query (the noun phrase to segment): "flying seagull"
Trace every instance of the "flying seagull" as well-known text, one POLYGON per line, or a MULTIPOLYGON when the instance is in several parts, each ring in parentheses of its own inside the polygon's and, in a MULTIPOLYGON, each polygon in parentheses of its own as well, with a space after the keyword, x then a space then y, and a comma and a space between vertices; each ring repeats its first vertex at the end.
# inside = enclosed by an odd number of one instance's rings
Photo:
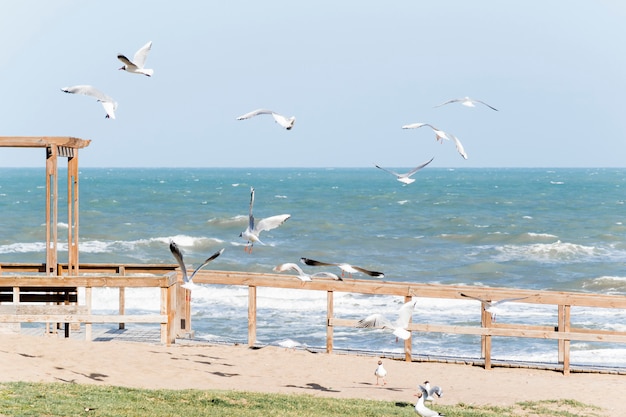
POLYGON ((405 340, 409 339, 410 333, 407 328, 417 301, 416 299, 403 304, 398 313, 398 317, 395 322, 392 322, 380 314, 376 313, 358 321, 356 327, 363 328, 380 328, 393 330, 393 334, 398 338, 405 340))
POLYGON ((424 402, 429 395, 428 390, 424 387, 420 385, 420 392, 417 393, 418 399, 416 403, 414 408, 416 413, 422 417, 438 417, 443 415, 425 406, 424 402))
POLYGON ((239 235, 248 242, 244 248, 245 252, 252 253, 254 243, 265 245, 259 238, 260 233, 263 231, 268 231, 278 227, 291 217, 289 214, 278 215, 263 219, 255 223, 255 219, 253 213, 254 195, 255 191, 253 187, 251 187, 251 193, 249 209, 249 222, 245 231, 239 235))
POLYGON ((439 107, 448 104, 453 103, 457 103, 457 102, 467 107, 475 107, 475 104, 478 103, 482 104, 490 108, 495 111, 499 111, 497 109, 486 103, 482 101, 478 100, 472 99, 469 97, 463 97, 465 98, 452 99, 433 107, 439 107))
POLYGON ((423 386, 417 386, 421 389, 425 390, 427 394, 426 395, 425 401, 434 401, 434 396, 432 395, 436 395, 439 399, 443 394, 443 392, 441 388, 442 387, 436 386, 431 387, 429 381, 425 381, 423 386))
POLYGON ((410 171, 406 173, 401 174, 391 170, 382 167, 378 165, 374 165, 378 168, 391 174, 395 176, 398 181, 408 185, 412 183, 416 180, 410 177, 411 176, 429 164, 435 158, 431 158, 430 160, 414 168, 410 171))
POLYGON ((411 123, 413 124, 409 124, 402 126, 402 129, 413 129, 420 128, 424 126, 430 127, 434 132, 435 134, 435 138, 436 140, 442 142, 445 138, 445 140, 449 140, 451 138, 449 138, 447 133, 437 128, 430 124, 426 123, 411 123))
POLYGON ((295 117, 293 116, 289 118, 277 113, 270 110, 264 109, 258 109, 253 111, 237 117, 237 120, 242 120, 251 118, 258 115, 267 114, 271 114, 274 119, 279 125, 288 130, 291 130, 294 125, 295 121, 295 117))
POLYGON ((154 71, 151 69, 145 69, 144 67, 147 56, 150 50, 152 45, 152 41, 150 41, 139 49, 135 54, 132 61, 122 54, 118 54, 117 57, 125 65, 118 69, 120 70, 124 70, 130 73, 138 74, 142 74, 148 76, 152 76, 154 71))
POLYGON ((362 273, 374 277, 380 278, 384 278, 384 273, 375 271, 368 270, 363 268, 345 263, 330 263, 322 262, 307 258, 300 258, 300 260, 303 263, 310 266, 336 266, 340 268, 342 272, 342 278, 345 273, 351 274, 356 273, 362 273))
POLYGON ((376 385, 379 385, 379 379, 383 378, 382 379, 382 385, 386 385, 386 380, 387 370, 384 368, 382 360, 380 360, 379 359, 377 368, 376 368, 374 373, 376 377, 376 385))
POLYGON ((115 115, 114 113, 117 108, 117 102, 113 99, 92 86, 90 85, 75 85, 77 86, 65 87, 60 90, 66 93, 87 95, 94 98, 98 101, 101 102, 107 114, 105 118, 115 119, 115 115))
POLYGON ((461 296, 473 299, 481 302, 484 306, 485 311, 489 312, 491 316, 494 323, 496 319, 496 314, 502 312, 502 309, 498 306, 503 303, 516 301, 528 298, 530 297, 524 297, 508 298, 499 300, 494 302, 477 297, 472 296, 462 293, 460 293, 461 296))
POLYGON ((310 281, 314 278, 331 278, 334 280, 343 280, 335 274, 328 272, 320 272, 312 274, 306 274, 297 264, 293 263, 284 263, 280 264, 273 268, 274 271, 279 272, 283 272, 291 270, 295 271, 298 275, 297 276, 300 280, 305 281, 310 281))
POLYGON ((201 265, 196 268, 190 276, 187 275, 187 270, 184 262, 182 253, 175 242, 171 239, 169 247, 171 252, 179 265, 183 275, 184 282, 182 286, 184 288, 190 290, 194 289, 196 286, 193 282, 193 278, 198 271, 204 267, 213 260, 220 256, 224 250, 224 248, 216 252, 204 261, 201 265))
POLYGON ((463 146, 459 139, 455 136, 451 134, 445 132, 427 123, 414 123, 402 126, 403 129, 412 129, 419 128, 425 126, 430 127, 434 131, 436 140, 442 143, 444 139, 447 140, 453 140, 455 144, 456 148, 459 153, 464 159, 468 158, 463 146))

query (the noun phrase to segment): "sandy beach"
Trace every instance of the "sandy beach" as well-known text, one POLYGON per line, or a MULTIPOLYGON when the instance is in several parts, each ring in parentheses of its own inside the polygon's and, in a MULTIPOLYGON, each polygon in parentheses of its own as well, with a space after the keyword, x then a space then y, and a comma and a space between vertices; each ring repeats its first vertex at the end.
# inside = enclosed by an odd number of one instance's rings
POLYGON ((375 369, 378 357, 317 353, 273 347, 251 349, 244 345, 232 346, 201 344, 175 344, 171 346, 137 342, 91 342, 53 337, 8 334, 0 336, 0 381, 59 382, 146 388, 235 390, 306 394, 323 397, 360 398, 413 403, 418 384, 428 380, 444 389, 444 396, 437 401, 441 404, 510 405, 520 401, 556 399, 572 399, 601 407, 612 415, 626 415, 626 404, 621 397, 613 394, 626 392, 626 376, 620 375, 574 373, 567 376, 554 371, 510 368, 496 368, 488 370, 476 366, 452 364, 406 362, 398 360, 383 359, 388 374, 386 386, 376 385, 375 369))

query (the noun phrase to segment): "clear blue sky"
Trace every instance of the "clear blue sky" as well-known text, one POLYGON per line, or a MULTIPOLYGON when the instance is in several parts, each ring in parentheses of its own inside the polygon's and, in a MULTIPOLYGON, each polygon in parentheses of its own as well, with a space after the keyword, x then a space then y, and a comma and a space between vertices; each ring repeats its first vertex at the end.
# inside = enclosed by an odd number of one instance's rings
MULTIPOLYGON (((34 0, 5 2, 0 7, 0 84, 0 136, 75 136, 93 141, 80 155, 81 167, 171 166, 176 167, 367 167, 375 163, 388 167, 412 167, 434 156, 433 167, 626 167, 626 52, 626 3, 621 1, 463 1, 241 1, 201 2, 34 0), (108 120, 101 105, 89 97, 64 94, 59 88, 77 84, 91 84, 119 101, 116 120, 108 120), (152 78, 119 71, 118 52, 130 56, 150 39, 154 43, 146 66, 155 70, 152 78), (402 124, 426 121, 461 138, 470 159, 462 160, 451 143, 437 144, 430 129, 402 130, 402 124), (237 122, 238 116, 261 106, 298 119, 290 132, 279 127, 269 115, 237 122), (500 111, 451 105, 432 108, 446 100, 465 96, 481 99, 500 111)), ((0 166, 43 166, 44 151, 0 149, 0 166)))

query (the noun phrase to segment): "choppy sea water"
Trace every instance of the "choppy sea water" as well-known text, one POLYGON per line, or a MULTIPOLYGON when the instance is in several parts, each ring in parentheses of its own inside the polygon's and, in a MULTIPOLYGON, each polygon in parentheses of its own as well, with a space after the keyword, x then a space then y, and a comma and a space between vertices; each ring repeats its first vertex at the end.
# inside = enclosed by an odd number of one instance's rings
MULTIPOLYGON (((297 262, 301 256, 332 262, 346 262, 386 273, 385 280, 428 283, 474 285, 626 295, 626 169, 425 169, 416 174, 416 182, 405 187, 388 174, 373 168, 342 169, 111 169, 83 168, 80 174, 80 263, 175 263, 167 247, 171 238, 183 249, 187 263, 196 265, 219 248, 227 249, 209 268, 225 270, 268 272, 278 263, 297 262), (246 228, 251 185, 256 189, 254 212, 257 219, 285 213, 292 216, 283 226, 260 235, 266 246, 255 245, 252 255, 246 254, 239 233, 246 228)), ((45 172, 41 168, 0 169, 0 262, 43 262, 45 258, 45 172)), ((288 338, 313 346, 325 346, 326 295, 322 292, 258 288, 257 338, 262 344, 288 338)), ((192 294, 192 326, 198 338, 226 341, 244 341, 247 336, 247 288, 232 286, 203 286, 192 294)), ((477 301, 419 299, 413 321, 427 315, 430 322, 445 324, 478 323, 480 309, 477 301)), ((479 337, 416 332, 413 342, 414 353, 468 357, 480 357, 479 337)), ((335 316, 354 320, 377 311, 393 318, 403 300, 393 297, 337 293, 335 297, 335 316)), ((557 362, 556 342, 513 338, 493 338, 493 358, 557 362)), ((404 346, 388 333, 365 329, 335 328, 335 348, 401 352, 404 346)), ((572 363, 626 366, 626 345, 572 342, 572 363)), ((626 310, 572 308, 572 325, 626 331, 626 310)), ((557 313, 554 307, 509 303, 497 321, 555 326, 557 313)), ((158 311, 158 293, 145 290, 129 291, 128 309, 158 311)), ((60 261, 66 258, 63 230, 66 226, 64 173, 59 174, 60 261)), ((101 289, 94 294, 95 310, 114 311, 117 305, 117 291, 101 289)), ((302 265, 310 273, 320 270, 302 265)))

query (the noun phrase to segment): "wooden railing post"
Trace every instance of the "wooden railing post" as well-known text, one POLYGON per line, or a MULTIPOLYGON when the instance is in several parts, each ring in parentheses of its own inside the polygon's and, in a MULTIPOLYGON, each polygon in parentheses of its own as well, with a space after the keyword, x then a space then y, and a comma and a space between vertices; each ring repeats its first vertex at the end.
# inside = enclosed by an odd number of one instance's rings
MULTIPOLYGON (((559 339, 558 344, 558 361, 563 364, 563 374, 569 374, 570 370, 570 340, 566 339, 559 339)), ((571 325, 571 305, 558 305, 558 332, 569 332, 571 325)))
MULTIPOLYGON (((125 287, 119 287, 118 289, 119 293, 119 297, 118 300, 119 304, 118 308, 119 312, 119 315, 124 315, 125 313, 125 287)), ((123 266, 119 266, 118 271, 118 272, 121 276, 125 276, 125 267, 123 266)), ((125 329, 125 323, 118 323, 118 329, 123 330, 121 329, 125 329)))
MULTIPOLYGON (((491 369, 491 335, 485 335, 481 337, 482 339, 482 346, 481 348, 484 361, 484 369, 491 369)), ((481 303, 481 326, 485 328, 492 328, 492 318, 491 314, 485 308, 485 303, 481 303)))
MULTIPOLYGON (((410 362, 412 361, 412 332, 410 336, 406 341, 405 339, 404 343, 405 357, 405 361, 410 362)), ((405 296, 404 299, 404 303, 410 302, 412 300, 412 296, 405 296)), ((409 325, 412 321, 412 314, 409 320, 409 325)))
POLYGON ((256 308, 257 301, 256 292, 256 286, 248 286, 248 344, 251 348, 255 345, 256 341, 256 308))
POLYGON ((334 291, 327 291, 327 316, 326 335, 327 333, 326 342, 326 353, 332 353, 333 347, 333 333, 332 320, 334 316, 334 291))

